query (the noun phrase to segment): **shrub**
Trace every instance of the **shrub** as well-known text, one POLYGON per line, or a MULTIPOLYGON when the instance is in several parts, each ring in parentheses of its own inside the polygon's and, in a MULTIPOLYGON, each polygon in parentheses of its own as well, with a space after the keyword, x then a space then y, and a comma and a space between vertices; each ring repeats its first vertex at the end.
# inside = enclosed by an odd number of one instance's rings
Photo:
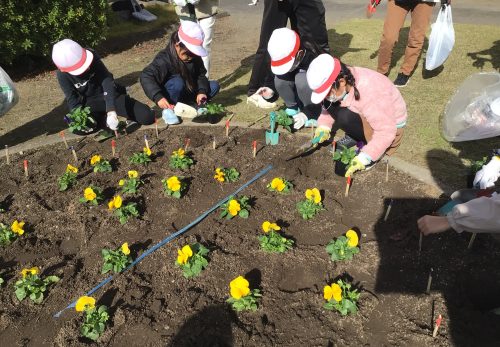
POLYGON ((0 13, 0 32, 4 33, 0 40, 0 64, 9 66, 15 58, 25 55, 40 56, 50 56, 52 45, 63 38, 69 38, 79 43, 83 46, 93 47, 103 39, 106 29, 106 13, 108 5, 106 0, 2 0, 2 9, 0 13))

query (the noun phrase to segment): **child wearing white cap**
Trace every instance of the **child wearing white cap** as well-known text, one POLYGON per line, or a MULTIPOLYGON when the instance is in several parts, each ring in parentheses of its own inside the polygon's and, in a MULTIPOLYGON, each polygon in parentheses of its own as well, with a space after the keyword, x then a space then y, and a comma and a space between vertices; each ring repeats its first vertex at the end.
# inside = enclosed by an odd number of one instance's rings
POLYGON ((195 103, 199 106, 214 97, 218 92, 220 87, 217 81, 209 81, 206 76, 206 70, 201 58, 208 54, 203 46, 204 34, 198 23, 187 21, 183 21, 177 31, 173 33, 166 48, 159 52, 152 62, 142 72, 140 76, 140 82, 146 95, 162 109, 162 116, 167 124, 178 124, 179 120, 172 109, 177 102, 195 103))
MULTIPOLYGON (((278 93, 285 102, 286 108, 286 114, 293 117, 294 123, 293 127, 297 130, 305 126, 317 126, 317 119, 321 111, 321 106, 311 102, 312 89, 308 86, 306 76, 306 71, 311 61, 321 53, 320 48, 313 42, 306 39, 302 40, 296 32, 287 28, 274 29, 268 44, 268 49, 271 59, 271 70, 275 75, 274 85, 278 93)), ((268 87, 262 87, 256 92, 266 99, 271 99, 274 95, 274 91, 268 87)))
POLYGON ((355 171, 368 169, 385 154, 390 155, 395 152, 401 142, 407 117, 406 105, 399 91, 387 77, 375 71, 365 68, 348 66, 328 54, 322 54, 312 61, 307 72, 307 81, 313 92, 311 98, 313 103, 322 104, 323 109, 319 118, 315 136, 321 142, 330 138, 332 128, 345 130, 347 137, 340 141, 350 147, 361 141, 364 145, 359 153, 352 161, 345 175, 350 177, 355 171))
MULTIPOLYGON (((70 110, 80 107, 89 107, 92 115, 98 124, 102 124, 106 115, 106 125, 112 130, 117 130, 119 122, 117 116, 119 115, 144 125, 152 124, 155 118, 154 113, 147 105, 143 104, 128 96, 124 87, 117 85, 114 81, 113 75, 109 72, 101 60, 93 50, 83 48, 73 40, 65 39, 53 45, 52 59, 57 68, 57 78, 61 88, 64 92, 66 101, 70 110)), ((79 132, 81 135, 98 130, 89 128, 87 131, 79 132)))

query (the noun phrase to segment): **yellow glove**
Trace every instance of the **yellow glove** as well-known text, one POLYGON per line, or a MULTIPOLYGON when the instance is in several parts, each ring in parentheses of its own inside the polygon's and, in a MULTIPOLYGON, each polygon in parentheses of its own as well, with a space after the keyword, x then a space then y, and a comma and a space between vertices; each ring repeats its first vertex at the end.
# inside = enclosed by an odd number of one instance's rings
POLYGON ((347 171, 346 172, 345 177, 353 176, 352 175, 352 174, 358 171, 363 170, 365 169, 366 165, 370 164, 372 160, 371 160, 370 156, 364 153, 365 152, 361 152, 355 157, 354 157, 347 171))
POLYGON ((313 143, 322 143, 330 138, 331 129, 325 126, 319 126, 315 131, 314 137, 313 139, 313 143))

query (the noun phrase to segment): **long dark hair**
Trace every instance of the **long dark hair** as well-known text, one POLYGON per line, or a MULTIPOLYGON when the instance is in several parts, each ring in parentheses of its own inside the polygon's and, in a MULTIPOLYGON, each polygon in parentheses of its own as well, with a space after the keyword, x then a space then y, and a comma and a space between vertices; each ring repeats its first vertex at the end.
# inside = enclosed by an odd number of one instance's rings
POLYGON ((349 69, 347 65, 341 62, 340 64, 341 66, 341 70, 334 84, 335 89, 337 89, 339 85, 339 79, 344 78, 347 84, 351 85, 354 89, 354 94, 355 100, 359 100, 360 99, 360 95, 358 90, 356 87, 356 82, 354 77, 349 69))
MULTIPOLYGON (((184 81, 189 91, 194 91, 194 84, 190 73, 185 63, 179 57, 175 45, 180 42, 177 30, 171 36, 170 40, 167 46, 167 51, 169 59, 173 66, 175 70, 179 73, 181 77, 184 81)), ((183 45, 182 43, 179 44, 183 45)))

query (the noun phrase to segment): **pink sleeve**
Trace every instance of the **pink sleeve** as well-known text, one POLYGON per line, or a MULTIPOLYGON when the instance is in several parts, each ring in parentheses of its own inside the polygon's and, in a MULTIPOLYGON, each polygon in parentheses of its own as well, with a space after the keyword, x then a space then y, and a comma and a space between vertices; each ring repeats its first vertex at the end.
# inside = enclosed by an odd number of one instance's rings
POLYGON ((322 108, 321 114, 320 115, 318 119, 318 126, 322 126, 327 127, 330 129, 332 129, 334 123, 334 119, 326 109, 322 108))
POLYGON ((469 231, 467 232, 484 233, 490 232, 493 233, 500 233, 500 194, 496 194, 490 198, 486 197, 482 197, 475 199, 463 204, 456 205, 447 216, 449 222, 451 227, 458 232, 469 231))

